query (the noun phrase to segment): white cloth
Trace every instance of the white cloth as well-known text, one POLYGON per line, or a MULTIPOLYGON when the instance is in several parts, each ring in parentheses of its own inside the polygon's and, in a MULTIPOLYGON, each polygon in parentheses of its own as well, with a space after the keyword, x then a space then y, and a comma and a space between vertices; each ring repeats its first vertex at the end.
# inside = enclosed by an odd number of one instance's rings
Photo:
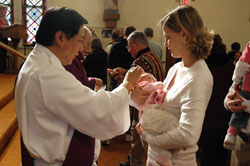
MULTIPOLYGON (((172 160, 173 165, 184 166, 196 166, 196 152, 198 149, 197 143, 200 136, 201 131, 204 119, 207 106, 211 96, 213 84, 213 78, 204 60, 201 59, 191 66, 185 73, 180 81, 174 84, 172 88, 168 92, 168 93, 163 102, 164 110, 169 112, 176 116, 179 121, 179 126, 176 128, 166 133, 160 135, 154 136, 144 132, 142 134, 143 139, 149 144, 148 158, 150 159, 150 154, 154 152, 149 150, 151 145, 167 149, 171 149, 188 148, 185 150, 181 150, 177 153, 173 155, 172 160)), ((172 67, 169 71, 167 77, 164 82, 166 89, 171 81, 177 70, 181 66, 182 62, 179 62, 172 67)))
POLYGON ((75 129, 91 137, 103 140, 109 139, 115 136, 122 134, 128 130, 130 124, 129 103, 128 91, 125 87, 121 86, 110 92, 102 90, 96 92, 87 87, 82 85, 73 75, 65 70, 60 61, 49 49, 41 45, 37 44, 26 60, 17 78, 15 96, 15 104, 19 127, 21 131, 24 143, 31 154, 41 165, 51 165, 49 166, 59 165, 64 161, 71 139, 75 129))
MULTIPOLYGON (((242 81, 244 77, 247 73, 249 73, 250 68, 250 64, 247 63, 243 61, 239 60, 236 64, 232 80, 237 84, 240 84, 242 81)), ((250 85, 246 85, 249 86, 250 86, 250 85)))
MULTIPOLYGON (((141 116, 140 117, 140 123, 143 130, 144 131, 148 132, 153 135, 157 135, 169 132, 178 126, 178 119, 171 113, 164 110, 161 103, 159 104, 150 104, 143 108, 143 112, 141 116)), ((149 151, 153 153, 149 153, 150 156, 148 162, 147 160, 147 165, 157 166, 158 164, 155 162, 161 163, 162 166, 167 166, 171 163, 172 153, 169 151, 167 149, 151 145, 150 144, 149 151)))
POLYGON ((93 166, 97 166, 97 160, 98 160, 101 149, 101 141, 99 139, 95 139, 95 146, 94 157, 94 161, 92 165, 93 166))

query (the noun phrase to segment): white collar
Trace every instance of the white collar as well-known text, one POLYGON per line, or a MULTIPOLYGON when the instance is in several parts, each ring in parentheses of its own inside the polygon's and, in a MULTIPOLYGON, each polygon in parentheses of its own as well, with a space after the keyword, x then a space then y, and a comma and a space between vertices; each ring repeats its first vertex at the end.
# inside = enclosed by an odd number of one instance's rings
POLYGON ((34 54, 43 54, 40 56, 47 55, 49 57, 50 63, 54 65, 59 67, 64 68, 59 58, 52 52, 46 47, 40 44, 36 44, 33 51, 34 51, 34 54))

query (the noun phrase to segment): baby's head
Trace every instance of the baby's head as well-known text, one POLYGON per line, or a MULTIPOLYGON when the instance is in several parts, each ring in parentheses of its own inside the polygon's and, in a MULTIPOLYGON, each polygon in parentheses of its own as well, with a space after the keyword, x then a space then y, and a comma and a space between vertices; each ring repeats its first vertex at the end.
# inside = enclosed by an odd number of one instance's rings
POLYGON ((137 84, 137 86, 141 86, 146 85, 150 83, 155 82, 157 81, 155 77, 151 74, 147 73, 145 73, 141 75, 137 84))

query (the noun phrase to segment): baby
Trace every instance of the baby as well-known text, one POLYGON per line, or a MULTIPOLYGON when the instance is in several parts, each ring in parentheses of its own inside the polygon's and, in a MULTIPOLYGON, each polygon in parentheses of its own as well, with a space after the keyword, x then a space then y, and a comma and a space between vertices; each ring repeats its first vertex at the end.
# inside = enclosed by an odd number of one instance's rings
MULTIPOLYGON (((146 91, 150 93, 149 97, 146 100, 144 104, 140 106, 139 119, 139 123, 140 123, 143 130, 143 131, 153 135, 158 135, 169 131, 177 127, 178 125, 178 121, 176 117, 172 114, 163 109, 162 103, 164 98, 166 94, 168 93, 163 90, 164 86, 162 82, 156 82, 156 79, 150 74, 147 73, 142 75, 137 85, 138 86, 142 88, 142 90, 146 91)), ((172 153, 168 150, 150 145, 149 144, 148 155, 150 155, 153 160, 151 161, 147 160, 148 164, 146 165, 155 166, 159 166, 157 165, 166 166, 170 166, 172 165, 171 161, 172 153)))
POLYGON ((240 95, 243 99, 242 105, 244 105, 248 107, 242 111, 244 112, 238 113, 233 113, 231 119, 229 123, 229 128, 227 132, 227 134, 224 141, 224 148, 231 150, 235 150, 235 145, 236 135, 238 134, 238 130, 246 128, 249 119, 250 107, 250 43, 248 43, 239 60, 236 64, 235 70, 233 76, 234 85, 234 89, 238 95, 239 93, 240 95), (240 86, 241 84, 242 82, 242 86, 240 86))

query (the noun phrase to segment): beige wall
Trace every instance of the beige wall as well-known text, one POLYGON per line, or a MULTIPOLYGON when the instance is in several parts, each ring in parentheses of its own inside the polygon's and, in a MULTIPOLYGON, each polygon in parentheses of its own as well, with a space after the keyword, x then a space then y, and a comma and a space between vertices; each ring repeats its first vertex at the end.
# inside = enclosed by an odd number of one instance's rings
MULTIPOLYGON (((214 30, 215 33, 219 33, 222 37, 224 42, 227 46, 228 51, 232 42, 236 41, 240 42, 241 46, 241 51, 245 45, 250 39, 250 0, 196 0, 191 2, 191 5, 197 8, 209 30, 214 30)), ((168 10, 178 5, 178 2, 175 0, 119 0, 119 4, 120 20, 118 20, 117 25, 118 28, 122 28, 128 25, 134 25, 138 29, 142 29, 147 26, 151 26, 155 31, 155 35, 154 40, 163 43, 163 39, 161 29, 157 25, 160 19, 166 14, 168 10)), ((55 6, 63 6, 70 7, 76 10, 89 20, 89 26, 96 27, 100 29, 104 28, 105 24, 103 20, 103 17, 105 0, 47 0, 48 7, 55 6)), ((15 5, 15 19, 16 23, 21 23, 21 8, 17 6, 21 6, 21 1, 14 1, 15 5)))
MULTIPOLYGON (((222 37, 224 42, 229 50, 232 42, 236 41, 240 42, 242 49, 243 49, 245 45, 250 39, 250 24, 249 20, 250 16, 250 0, 196 0, 191 2, 191 5, 195 7, 200 13, 205 23, 209 30, 214 30, 215 33, 219 33, 222 37)), ((138 29, 142 29, 147 26, 153 27, 155 31, 155 36, 154 40, 162 43, 163 41, 161 29, 157 25, 158 21, 165 15, 168 10, 178 5, 178 2, 175 0, 119 0, 119 10, 121 19, 117 23, 117 27, 122 28, 128 25, 134 25, 138 29)), ((65 6, 73 8, 80 12, 83 16, 87 18, 90 26, 97 27, 104 27, 105 25, 103 20, 103 16, 105 0, 48 0, 48 6, 65 6)))
POLYGON ((205 23, 209 29, 213 29, 215 33, 219 33, 227 47, 228 50, 231 49, 231 43, 235 41, 236 41, 240 42, 241 46, 241 50, 243 50, 247 42, 250 41, 250 1, 248 0, 206 0, 196 0, 193 4, 193 6, 197 8, 199 11, 205 22, 205 23))

